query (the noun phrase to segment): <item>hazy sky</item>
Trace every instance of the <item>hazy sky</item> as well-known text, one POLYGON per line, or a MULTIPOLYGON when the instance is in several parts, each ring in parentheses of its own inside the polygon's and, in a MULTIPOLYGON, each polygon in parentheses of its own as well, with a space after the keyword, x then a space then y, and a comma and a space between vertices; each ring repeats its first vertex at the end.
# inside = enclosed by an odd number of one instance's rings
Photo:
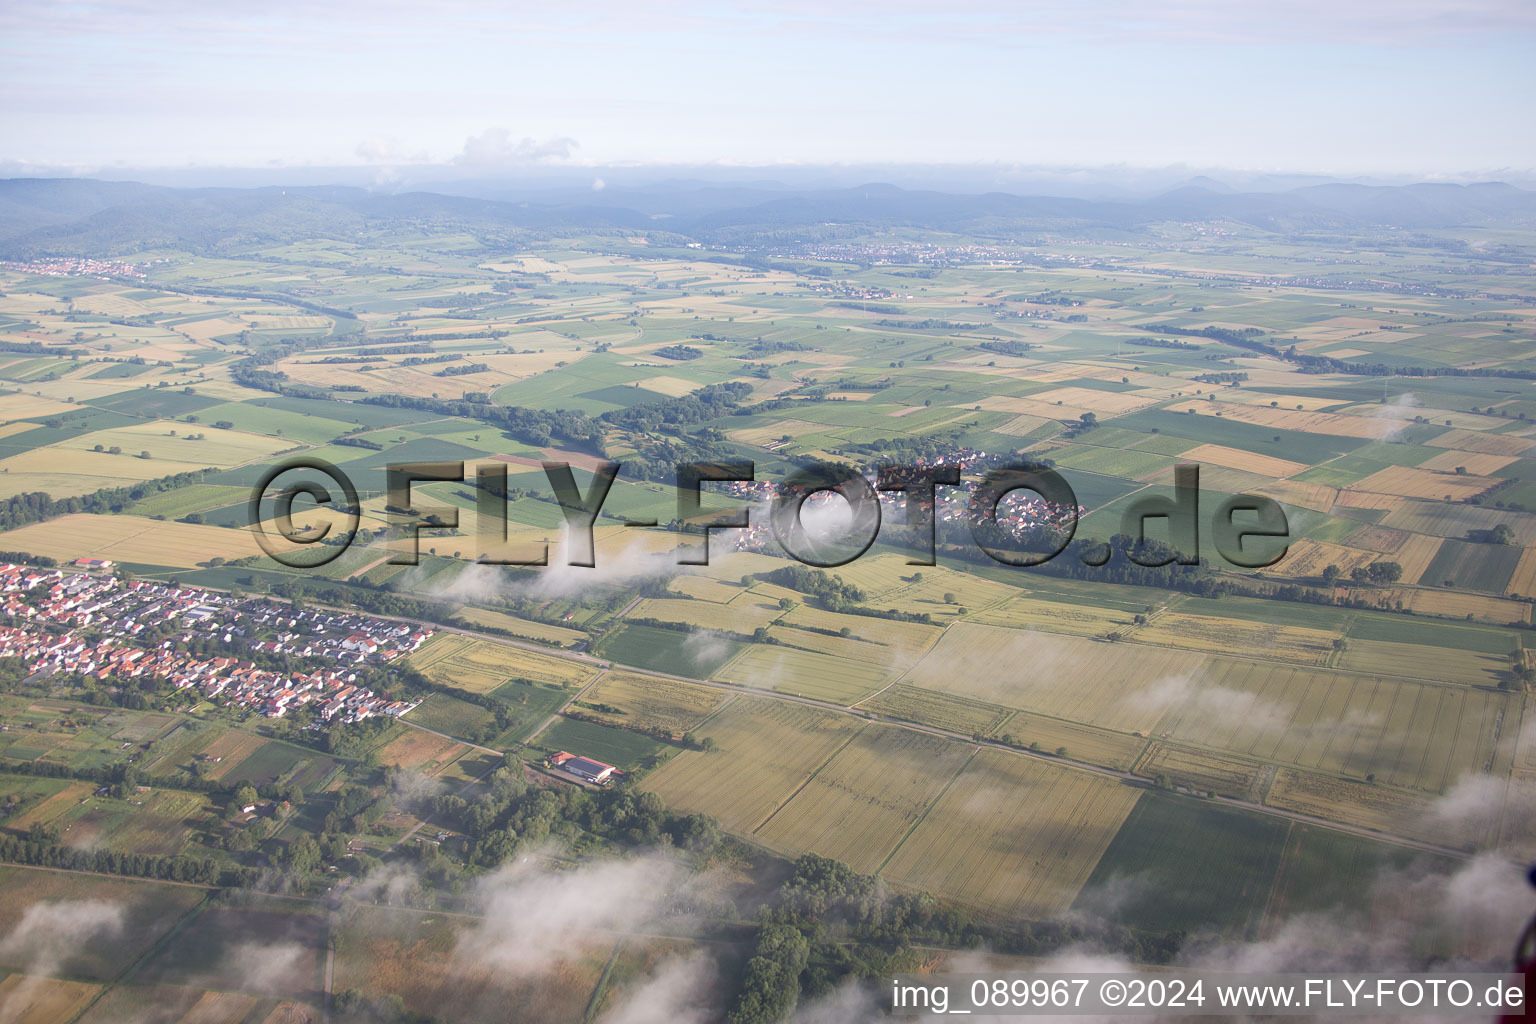
POLYGON ((1168 165, 1334 172, 1452 172, 1536 168, 1536 4, 1529 0, 1067 0, 871 0, 826 4, 802 0, 764 5, 273 0, 233 3, 184 0, 5 0, 0 15, 0 160, 99 167, 456 163, 465 171, 554 162, 874 162, 1168 165))

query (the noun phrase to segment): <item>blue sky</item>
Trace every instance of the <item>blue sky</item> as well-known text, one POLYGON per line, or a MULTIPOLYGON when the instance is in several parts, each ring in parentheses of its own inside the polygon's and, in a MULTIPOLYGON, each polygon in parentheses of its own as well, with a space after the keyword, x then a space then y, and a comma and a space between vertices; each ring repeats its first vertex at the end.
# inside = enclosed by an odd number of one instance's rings
POLYGON ((1276 0, 1258 5, 1229 0, 1030 2, 851 2, 828 8, 802 0, 772 5, 643 4, 513 4, 267 0, 237 5, 175 0, 110 3, 10 0, 0 8, 0 161, 79 168, 437 163, 474 173, 553 164, 674 163, 973 163, 1226 167, 1262 170, 1421 174, 1536 169, 1536 5, 1526 0, 1276 0))

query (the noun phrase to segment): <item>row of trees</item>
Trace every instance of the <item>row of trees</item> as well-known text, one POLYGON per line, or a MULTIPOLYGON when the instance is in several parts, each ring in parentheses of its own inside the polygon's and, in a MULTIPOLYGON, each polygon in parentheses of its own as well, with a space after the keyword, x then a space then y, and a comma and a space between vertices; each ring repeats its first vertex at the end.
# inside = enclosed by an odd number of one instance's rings
POLYGON ((121 512, 129 505, 154 494, 198 483, 209 469, 174 474, 123 487, 104 488, 81 496, 55 499, 45 492, 25 492, 0 501, 0 530, 11 530, 27 524, 67 514, 80 513, 108 514, 121 512))
MULTIPOLYGON (((1350 581, 1360 584, 1387 585, 1398 582, 1402 578, 1403 570, 1399 563, 1387 561, 1377 561, 1364 566, 1355 566, 1349 572, 1350 581)), ((1344 570, 1338 564, 1328 564, 1322 571, 1322 579, 1325 585, 1333 586, 1344 576, 1344 570)))

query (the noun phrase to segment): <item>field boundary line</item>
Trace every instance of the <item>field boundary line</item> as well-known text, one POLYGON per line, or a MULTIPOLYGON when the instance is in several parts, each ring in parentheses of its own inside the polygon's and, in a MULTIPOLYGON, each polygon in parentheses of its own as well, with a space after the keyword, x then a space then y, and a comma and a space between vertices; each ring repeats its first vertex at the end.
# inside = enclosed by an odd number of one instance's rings
POLYGON ((136 974, 146 962, 165 948, 208 908, 214 894, 219 889, 206 889, 202 898, 184 913, 170 929, 146 951, 136 958, 115 977, 103 985, 100 991, 65 1024, 72 1024, 79 1020, 111 991, 136 974))
POLYGON ((727 695, 727 699, 723 702, 700 721, 693 731, 697 732, 720 715, 725 710, 739 700, 743 696, 740 694, 733 693, 727 695))
MULTIPOLYGON (((1285 837, 1281 844, 1281 853, 1265 904, 1252 928, 1255 939, 1264 935, 1271 920, 1271 914, 1282 888, 1286 873, 1290 868, 1293 861, 1299 857, 1304 833, 1298 834, 1297 823, 1292 822, 1288 825, 1285 837), (1294 835, 1296 839, 1294 850, 1291 843, 1294 835)), ((1282 900, 1281 911, 1288 905, 1288 900, 1282 900)))
POLYGON ((582 1019, 582 1024, 588 1024, 593 1020, 609 982, 615 964, 627 941, 626 937, 621 936, 616 942, 587 1002, 582 1019))
MULTIPOLYGON (((737 661, 742 659, 752 648, 753 644, 742 644, 740 650, 718 666, 714 671, 709 674, 708 681, 726 685, 735 685, 728 679, 721 678, 721 674, 731 668, 737 661)), ((664 676, 670 675, 666 673, 657 673, 664 676)))
POLYGON ((968 757, 963 761, 950 778, 897 841, 872 874, 878 877, 891 859, 895 857, 898 851, 923 822, 964 771, 979 754, 982 748, 975 745, 968 757))
POLYGON ((749 834, 755 835, 765 827, 782 809, 805 789, 819 774, 825 767, 853 742, 868 726, 867 723, 851 731, 847 739, 836 747, 791 793, 764 818, 751 829, 749 834))

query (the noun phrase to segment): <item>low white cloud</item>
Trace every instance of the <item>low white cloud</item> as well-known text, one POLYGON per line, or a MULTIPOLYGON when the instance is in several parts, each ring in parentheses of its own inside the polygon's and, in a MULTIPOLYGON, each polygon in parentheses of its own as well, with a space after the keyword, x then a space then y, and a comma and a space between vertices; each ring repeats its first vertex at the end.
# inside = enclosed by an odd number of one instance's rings
POLYGON ((493 169, 562 162, 569 159, 579 145, 576 140, 566 137, 552 137, 541 141, 527 136, 514 139, 511 132, 503 127, 491 127, 479 135, 468 137, 460 153, 452 158, 452 163, 471 168, 493 169))
POLYGON ((676 915, 683 887, 688 884, 683 867, 658 855, 595 863, 568 871, 553 871, 541 857, 525 854, 480 881, 475 893, 484 920, 461 935, 453 956, 462 963, 516 976, 540 975, 559 962, 578 957, 614 940, 613 932, 635 932, 665 929, 667 920, 676 915))
POLYGON ((367 163, 388 164, 424 164, 430 162, 430 157, 424 150, 408 148, 400 139, 393 137, 374 136, 364 140, 358 144, 354 151, 356 156, 367 163))
POLYGON ((106 900, 40 902, 27 907, 16 926, 0 942, 0 960, 21 966, 26 978, 0 999, 0 1022, 21 1019, 42 979, 67 969, 76 958, 86 954, 86 943, 96 939, 118 936, 124 928, 125 911, 121 905, 106 900))

